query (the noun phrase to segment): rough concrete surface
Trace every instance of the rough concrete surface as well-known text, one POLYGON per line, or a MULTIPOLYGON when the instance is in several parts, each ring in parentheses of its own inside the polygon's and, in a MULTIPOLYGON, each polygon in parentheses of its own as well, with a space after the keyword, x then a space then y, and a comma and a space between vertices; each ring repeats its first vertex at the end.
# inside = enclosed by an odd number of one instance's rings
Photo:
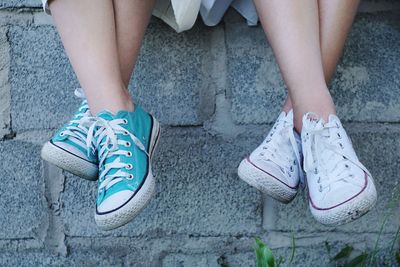
POLYGON ((239 179, 236 170, 241 159, 247 155, 262 141, 279 112, 280 105, 285 97, 285 87, 271 49, 260 26, 249 28, 234 10, 230 10, 218 27, 208 28, 198 21, 192 30, 178 35, 158 19, 152 18, 129 88, 134 100, 157 117, 162 125, 162 137, 154 159, 153 168, 157 182, 155 197, 134 221, 114 231, 99 231, 94 222, 95 183, 81 179, 40 160, 40 146, 77 110, 80 100, 74 97, 73 91, 79 84, 71 67, 51 18, 42 13, 40 0, 0 1, 0 229, 0 266, 113 266, 158 267, 193 266, 216 267, 255 266, 254 238, 259 237, 270 247, 277 259, 282 256, 284 266, 289 262, 294 237, 296 246, 294 259, 290 266, 338 266, 329 259, 348 244, 355 247, 350 259, 365 251, 371 253, 377 243, 378 266, 396 266, 394 253, 400 249, 396 234, 399 230, 400 106, 400 3, 396 1, 363 1, 330 89, 338 107, 338 113, 343 120, 359 157, 374 177, 379 195, 376 207, 360 220, 340 227, 325 227, 317 223, 310 214, 305 190, 300 190, 296 199, 288 205, 281 204, 263 195, 239 179), (331 252, 326 249, 325 243, 330 244, 331 252))

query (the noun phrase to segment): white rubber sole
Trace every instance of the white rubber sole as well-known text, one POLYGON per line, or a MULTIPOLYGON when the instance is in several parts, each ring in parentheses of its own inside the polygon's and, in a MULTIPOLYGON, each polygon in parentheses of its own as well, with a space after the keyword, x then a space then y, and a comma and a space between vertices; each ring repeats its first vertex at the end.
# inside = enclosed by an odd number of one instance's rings
POLYGON ((309 205, 312 214, 317 221, 325 225, 330 226, 336 226, 351 222, 359 218, 364 215, 374 207, 377 200, 377 194, 375 186, 372 178, 368 176, 368 183, 366 189, 354 198, 347 202, 334 208, 323 210, 314 208, 310 202, 309 205))
POLYGON ((41 155, 42 159, 51 163, 55 165, 60 168, 80 177, 88 180, 95 181, 98 179, 98 165, 83 159, 56 146, 49 141, 46 142, 41 151, 41 155))
POLYGON ((134 219, 148 204, 152 198, 154 194, 155 190, 155 180, 152 174, 151 163, 154 152, 158 143, 159 138, 160 134, 160 127, 158 122, 153 118, 153 126, 149 152, 150 157, 148 174, 142 186, 133 198, 123 206, 113 212, 103 214, 99 214, 95 211, 95 220, 98 227, 102 230, 112 230, 122 226, 128 223, 134 219))
POLYGON ((241 161, 241 162, 238 168, 238 174, 241 179, 250 185, 256 188, 262 192, 281 202, 286 204, 293 200, 297 193, 297 189, 291 188, 278 180, 274 177, 262 171, 249 162, 250 161, 246 158, 241 161))

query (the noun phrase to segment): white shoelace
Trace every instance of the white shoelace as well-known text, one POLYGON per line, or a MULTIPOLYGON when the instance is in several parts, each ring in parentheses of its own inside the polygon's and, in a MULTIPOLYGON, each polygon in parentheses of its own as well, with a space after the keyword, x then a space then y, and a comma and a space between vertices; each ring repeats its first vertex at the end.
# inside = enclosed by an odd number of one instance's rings
MULTIPOLYGON (((66 129, 59 134, 62 136, 67 136, 75 143, 83 148, 87 147, 87 154, 89 158, 91 152, 95 155, 95 146, 91 143, 87 142, 88 131, 90 126, 94 123, 95 119, 90 113, 89 107, 87 101, 83 100, 83 105, 80 106, 79 111, 80 114, 75 115, 75 116, 65 128, 66 129), (82 111, 86 109, 85 113, 82 111), (78 125, 71 125, 76 124, 78 125)), ((85 96, 81 88, 77 88, 74 93, 78 98, 85 99, 85 96)))
POLYGON ((100 185, 99 186, 99 190, 108 189, 113 185, 125 179, 131 180, 135 177, 127 172, 123 171, 124 169, 128 170, 133 169, 134 165, 121 162, 119 155, 124 155, 128 157, 132 157, 132 153, 128 151, 120 149, 120 146, 130 147, 132 144, 126 141, 117 139, 117 134, 121 134, 130 136, 136 146, 148 156, 148 154, 142 142, 134 135, 133 135, 119 124, 127 124, 127 120, 123 119, 116 119, 109 121, 102 118, 97 118, 96 122, 90 126, 87 141, 87 143, 95 143, 95 146, 101 148, 98 152, 99 158, 99 166, 102 167, 106 159, 113 156, 117 156, 113 162, 105 164, 103 170, 99 176, 100 185), (108 174, 111 169, 119 169, 113 174, 108 174))
POLYGON ((290 175, 295 171, 291 168, 294 164, 298 166, 300 179, 301 183, 304 184, 304 179, 301 164, 300 152, 294 135, 293 122, 286 117, 282 119, 282 122, 278 121, 274 126, 265 140, 263 147, 263 151, 260 155, 265 159, 271 161, 281 168, 284 167, 285 172, 286 172, 290 175), (286 141, 288 136, 291 146, 291 147, 284 145, 280 142, 276 142, 277 140, 282 141, 286 141), (293 165, 288 166, 287 167, 288 161, 292 163, 293 159, 287 155, 292 155, 293 151, 295 155, 295 161, 293 165), (278 138, 272 138, 276 134, 281 136, 278 138))
POLYGON ((306 133, 303 149, 304 157, 304 169, 306 173, 313 172, 316 174, 321 173, 322 175, 318 176, 317 182, 319 185, 319 191, 322 192, 332 184, 339 181, 343 181, 350 177, 351 179, 353 176, 351 169, 350 162, 356 165, 369 174, 366 168, 352 155, 346 154, 343 143, 347 143, 342 138, 342 136, 337 132, 334 139, 330 138, 330 129, 340 128, 336 123, 327 123, 323 124, 320 120, 313 129, 304 125, 306 133))

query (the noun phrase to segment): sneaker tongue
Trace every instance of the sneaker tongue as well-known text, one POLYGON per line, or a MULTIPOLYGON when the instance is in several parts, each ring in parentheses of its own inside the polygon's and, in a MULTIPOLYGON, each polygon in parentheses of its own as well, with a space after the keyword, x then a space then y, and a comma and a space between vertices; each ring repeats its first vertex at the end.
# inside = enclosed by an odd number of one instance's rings
POLYGON ((340 127, 342 125, 339 118, 335 115, 331 114, 330 116, 329 114, 329 122, 330 124, 334 123, 338 125, 340 127))
POLYGON ((305 119, 311 123, 318 123, 320 119, 320 118, 317 114, 313 113, 307 113, 305 117, 305 119))
POLYGON ((101 118, 108 121, 113 120, 115 116, 109 111, 105 110, 104 111, 100 111, 97 115, 97 117, 101 118))
POLYGON ((291 110, 287 113, 286 114, 286 118, 289 120, 293 121, 293 110, 291 110))

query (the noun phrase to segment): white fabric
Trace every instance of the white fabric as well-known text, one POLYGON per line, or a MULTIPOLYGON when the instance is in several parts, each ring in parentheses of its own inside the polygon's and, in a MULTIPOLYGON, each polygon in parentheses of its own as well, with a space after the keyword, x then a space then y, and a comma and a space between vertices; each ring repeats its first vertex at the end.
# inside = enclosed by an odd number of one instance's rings
POLYGON ((205 24, 209 26, 214 26, 218 24, 221 20, 228 9, 231 6, 237 10, 247 21, 248 25, 253 26, 257 24, 258 20, 258 16, 254 5, 252 0, 202 0, 200 12, 202 18, 205 24))
POLYGON ((152 14, 161 19, 173 28, 178 32, 181 32, 190 29, 194 24, 197 18, 200 8, 201 0, 158 0, 152 14))

